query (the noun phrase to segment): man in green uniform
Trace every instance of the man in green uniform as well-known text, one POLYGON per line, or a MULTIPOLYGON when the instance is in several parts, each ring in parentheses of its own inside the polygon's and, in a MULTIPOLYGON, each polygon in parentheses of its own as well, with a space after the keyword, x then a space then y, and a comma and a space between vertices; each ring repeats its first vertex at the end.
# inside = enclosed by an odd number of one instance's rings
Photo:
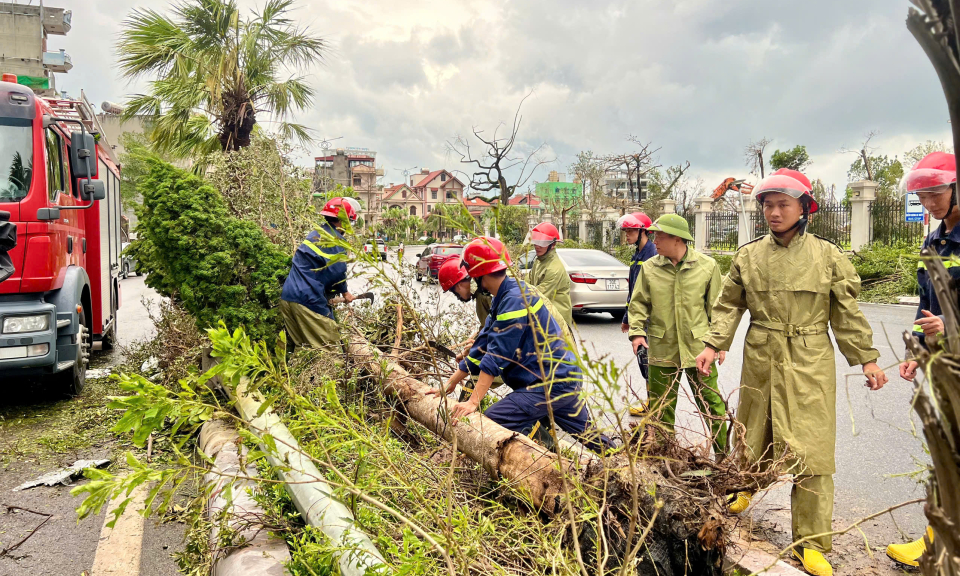
MULTIPOLYGON (((657 254, 640 267, 629 307, 629 335, 636 354, 641 346, 649 348, 648 409, 659 417, 664 426, 672 431, 675 423, 675 412, 680 378, 685 374, 694 395, 694 400, 707 424, 715 453, 719 455, 726 451, 727 437, 725 422, 726 405, 718 389, 716 369, 701 377, 696 368, 696 354, 702 350, 702 338, 708 333, 712 309, 721 288, 721 275, 716 261, 688 246, 687 242, 693 240, 686 219, 676 214, 668 214, 660 217, 648 230, 653 233, 657 254)), ((725 353, 721 352, 719 362, 723 363, 725 353)))
MULTIPOLYGON (((822 555, 832 549, 831 529, 834 490, 836 423, 836 371, 833 344, 826 330, 830 324, 839 349, 851 366, 861 364, 870 390, 879 390, 888 379, 877 365, 878 351, 872 347, 872 330, 856 304, 861 282, 851 262, 834 243, 804 232, 809 215, 818 211, 808 179, 797 171, 781 170, 763 180, 753 189, 772 233, 739 247, 713 311, 711 330, 703 340, 706 347, 697 358, 697 368, 708 375, 719 350, 729 350, 743 312, 750 311, 750 327, 745 338, 738 416, 745 429, 745 454, 750 461, 764 467, 786 454, 787 472, 795 475, 791 496, 793 540, 802 541, 793 551, 808 572, 817 576, 832 576, 832 567, 822 555)), ((740 513, 749 505, 752 494, 740 492, 730 511, 740 513)))
POLYGON ((538 289, 546 298, 552 302, 561 315, 568 327, 573 327, 572 310, 572 304, 570 295, 571 281, 562 262, 556 252, 555 247, 560 238, 558 229, 552 224, 543 221, 531 230, 531 241, 535 247, 536 259, 527 278, 528 283, 538 289))

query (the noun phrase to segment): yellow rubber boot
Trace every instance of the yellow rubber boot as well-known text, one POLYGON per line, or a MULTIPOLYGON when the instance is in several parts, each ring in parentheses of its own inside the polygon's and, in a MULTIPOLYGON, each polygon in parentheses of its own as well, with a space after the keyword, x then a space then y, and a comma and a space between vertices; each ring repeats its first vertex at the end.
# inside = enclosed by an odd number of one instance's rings
MULTIPOLYGON (((894 544, 888 545, 886 552, 889 557, 895 561, 902 564, 914 567, 920 566, 918 560, 926 550, 927 546, 925 538, 921 538, 911 542, 902 544, 894 544)), ((926 537, 932 544, 934 536, 932 528, 928 526, 926 530, 926 537)))
POLYGON ((729 506, 728 507, 728 511, 733 514, 740 514, 748 508, 752 500, 753 493, 740 491, 735 495, 731 495, 728 499, 729 506))
POLYGON ((807 548, 803 548, 801 553, 794 549, 793 553, 795 557, 799 559, 807 572, 815 576, 832 576, 833 570, 831 565, 820 552, 807 548))

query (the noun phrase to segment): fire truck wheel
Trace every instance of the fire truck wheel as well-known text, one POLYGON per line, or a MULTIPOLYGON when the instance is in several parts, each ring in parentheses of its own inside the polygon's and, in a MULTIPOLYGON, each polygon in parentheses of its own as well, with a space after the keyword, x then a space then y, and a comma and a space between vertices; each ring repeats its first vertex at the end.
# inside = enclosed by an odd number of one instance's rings
POLYGON ((72 368, 61 372, 54 375, 58 389, 68 396, 73 397, 81 393, 85 385, 86 371, 91 349, 90 333, 86 323, 85 313, 81 311, 79 315, 80 326, 78 336, 79 345, 76 359, 72 368))

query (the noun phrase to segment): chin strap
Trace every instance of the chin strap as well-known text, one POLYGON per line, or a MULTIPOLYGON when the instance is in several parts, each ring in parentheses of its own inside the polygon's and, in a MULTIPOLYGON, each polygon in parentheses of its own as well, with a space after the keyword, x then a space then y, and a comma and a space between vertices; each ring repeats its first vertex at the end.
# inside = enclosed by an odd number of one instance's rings
POLYGON ((947 213, 942 220, 948 219, 956 207, 958 202, 957 197, 957 187, 956 182, 952 184, 953 189, 951 192, 951 204, 949 209, 947 213))

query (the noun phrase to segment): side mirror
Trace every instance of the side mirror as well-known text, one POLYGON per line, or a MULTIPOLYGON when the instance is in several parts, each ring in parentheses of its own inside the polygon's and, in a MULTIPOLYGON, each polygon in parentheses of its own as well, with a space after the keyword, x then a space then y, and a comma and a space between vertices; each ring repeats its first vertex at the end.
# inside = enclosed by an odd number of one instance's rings
POLYGON ((82 201, 98 200, 102 200, 106 198, 106 191, 104 182, 101 180, 78 180, 78 184, 80 188, 80 197, 82 201))
POLYGON ((71 136, 70 149, 70 160, 72 173, 75 178, 92 178, 96 176, 97 169, 96 148, 96 142, 92 134, 87 132, 73 131, 71 136))

